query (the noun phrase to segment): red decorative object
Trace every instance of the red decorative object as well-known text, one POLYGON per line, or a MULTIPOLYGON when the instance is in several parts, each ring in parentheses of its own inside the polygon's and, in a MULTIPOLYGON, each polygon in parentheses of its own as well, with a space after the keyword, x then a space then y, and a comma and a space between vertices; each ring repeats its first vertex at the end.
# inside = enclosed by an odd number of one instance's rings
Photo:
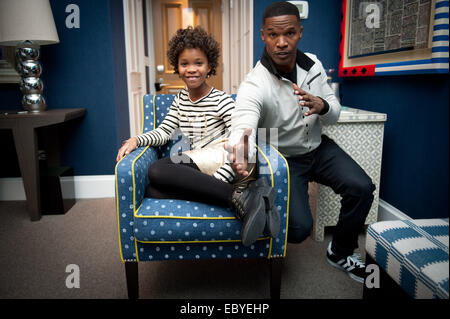
POLYGON ((343 67, 345 52, 344 53, 345 39, 345 32, 346 14, 347 0, 342 0, 342 12, 341 31, 340 29, 341 35, 341 39, 339 53, 340 51, 340 58, 338 74, 340 77, 367 76, 375 76, 375 64, 352 67, 343 67))

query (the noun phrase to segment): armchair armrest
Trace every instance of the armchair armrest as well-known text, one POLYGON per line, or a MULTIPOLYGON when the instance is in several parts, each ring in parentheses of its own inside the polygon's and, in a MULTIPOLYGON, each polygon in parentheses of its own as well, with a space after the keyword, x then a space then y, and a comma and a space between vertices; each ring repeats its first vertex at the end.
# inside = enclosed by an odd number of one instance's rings
POLYGON ((259 141, 258 144, 258 176, 265 176, 276 192, 275 204, 279 210, 280 216, 280 231, 278 237, 271 239, 270 248, 270 258, 279 257, 284 257, 286 252, 287 237, 289 216, 289 193, 290 189, 289 170, 288 164, 285 158, 280 154, 276 148, 269 144, 259 141))
POLYGON ((135 250, 135 245, 133 229, 134 212, 137 210, 143 199, 146 187, 149 182, 147 172, 150 165, 158 159, 156 148, 148 147, 139 147, 116 164, 115 172, 116 207, 119 235, 120 249, 122 261, 136 259, 135 250))

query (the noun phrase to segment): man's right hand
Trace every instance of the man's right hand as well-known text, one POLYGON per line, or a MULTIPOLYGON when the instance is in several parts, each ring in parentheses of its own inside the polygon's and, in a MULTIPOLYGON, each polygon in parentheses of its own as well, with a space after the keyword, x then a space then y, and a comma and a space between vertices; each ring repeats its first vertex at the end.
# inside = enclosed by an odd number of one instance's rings
POLYGON ((228 153, 228 159, 234 172, 239 175, 246 177, 250 173, 247 171, 248 161, 248 138, 252 132, 252 128, 246 128, 239 142, 235 146, 231 146, 227 143, 223 146, 228 153))
POLYGON ((122 158, 130 153, 137 148, 138 143, 138 139, 135 137, 133 137, 124 142, 124 143, 120 149, 119 149, 116 160, 117 162, 121 160, 122 158))

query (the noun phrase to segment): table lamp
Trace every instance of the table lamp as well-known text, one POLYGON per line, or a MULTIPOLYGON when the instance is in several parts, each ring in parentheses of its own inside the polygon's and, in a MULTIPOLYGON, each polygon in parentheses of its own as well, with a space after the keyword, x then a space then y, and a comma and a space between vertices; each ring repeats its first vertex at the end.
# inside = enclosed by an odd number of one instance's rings
POLYGON ((42 94, 44 86, 40 77, 42 71, 42 67, 39 61, 40 51, 40 45, 60 43, 54 21, 50 5, 49 0, 0 0, 0 45, 7 46, 16 46, 15 52, 17 60, 16 65, 16 69, 21 76, 20 88, 23 94, 22 104, 24 109, 33 113, 45 111, 47 107, 45 100, 42 94))

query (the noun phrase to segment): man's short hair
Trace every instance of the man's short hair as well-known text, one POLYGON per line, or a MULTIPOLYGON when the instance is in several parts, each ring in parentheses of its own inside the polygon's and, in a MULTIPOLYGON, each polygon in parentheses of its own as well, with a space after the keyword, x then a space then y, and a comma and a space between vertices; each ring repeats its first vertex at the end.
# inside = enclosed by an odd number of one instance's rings
POLYGON ((274 2, 268 5, 265 10, 263 14, 262 24, 263 23, 264 24, 266 18, 285 15, 294 15, 296 16, 298 21, 300 22, 300 17, 299 12, 297 7, 291 3, 284 1, 277 1, 279 2, 274 2))

